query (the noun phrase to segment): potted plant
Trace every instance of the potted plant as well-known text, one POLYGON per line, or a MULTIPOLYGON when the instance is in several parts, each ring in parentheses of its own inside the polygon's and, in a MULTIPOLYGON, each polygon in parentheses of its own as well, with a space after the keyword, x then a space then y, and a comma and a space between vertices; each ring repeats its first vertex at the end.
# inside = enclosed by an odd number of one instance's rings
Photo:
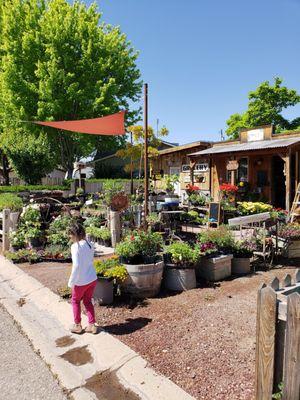
POLYGON ((94 300, 100 305, 105 305, 112 304, 113 300, 114 287, 117 287, 127 279, 128 274, 126 268, 120 264, 118 257, 113 256, 105 260, 97 260, 94 264, 97 275, 97 284, 93 296, 94 300))
POLYGON ((41 246, 41 239, 42 233, 39 227, 37 226, 31 226, 29 227, 28 227, 25 233, 25 237, 26 241, 32 249, 33 248, 37 248, 41 246))
POLYGON ((156 232, 157 232, 160 230, 161 222, 160 214, 158 213, 150 213, 150 215, 148 215, 146 219, 149 227, 150 227, 151 231, 156 232))
POLYGON ((128 279, 125 281, 123 286, 125 291, 141 298, 150 297, 157 295, 160 289, 164 264, 161 257, 157 254, 161 251, 163 243, 161 235, 156 232, 149 232, 135 230, 125 237, 116 247, 116 253, 120 258, 121 263, 123 263, 127 270, 128 274, 128 279))
POLYGON ((179 204, 179 197, 174 192, 176 184, 179 183, 179 176, 177 175, 167 175, 165 178, 165 187, 167 194, 165 198, 165 203, 167 203, 170 205, 175 205, 175 206, 179 204))
POLYGON ((40 258, 39 254, 34 250, 30 249, 21 249, 15 252, 5 252, 4 256, 15 264, 28 262, 31 264, 38 262, 40 258))
POLYGON ((70 247, 68 246, 64 246, 57 244, 50 244, 45 247, 41 254, 42 254, 43 259, 49 261, 53 261, 66 262, 71 260, 71 256, 70 247))
POLYGON ((251 266, 250 261, 253 255, 254 249, 255 251, 254 243, 249 240, 244 240, 242 241, 236 242, 232 249, 233 256, 232 263, 232 274, 242 275, 250 273, 251 269, 251 266))
POLYGON ((300 256, 300 224, 296 223, 289 223, 284 225, 280 226, 278 233, 279 240, 281 241, 281 245, 284 249, 284 255, 288 258, 299 258, 300 256))
POLYGON ((10 237, 10 244, 13 251, 16 251, 25 247, 26 242, 25 238, 25 234, 23 230, 21 229, 16 230, 18 231, 11 232, 10 237))
POLYGON ((188 243, 180 242, 174 242, 165 248, 165 252, 164 257, 166 267, 164 277, 164 285, 167 289, 177 291, 181 291, 193 289, 196 287, 196 280, 195 267, 197 260, 197 253, 188 243))
POLYGON ((203 278, 209 281, 218 281, 226 278, 231 275, 231 261, 233 257, 231 253, 234 243, 234 239, 229 230, 224 225, 217 229, 209 229, 203 232, 199 236, 199 245, 198 247, 200 256, 200 260, 196 272, 197 278, 203 278))

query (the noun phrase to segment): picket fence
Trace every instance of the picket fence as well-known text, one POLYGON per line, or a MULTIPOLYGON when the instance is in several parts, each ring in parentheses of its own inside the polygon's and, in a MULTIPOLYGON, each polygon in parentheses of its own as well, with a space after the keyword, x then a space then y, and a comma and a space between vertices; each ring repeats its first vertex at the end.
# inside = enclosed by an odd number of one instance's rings
POLYGON ((293 277, 288 273, 281 283, 277 277, 273 279, 269 286, 263 285, 258 292, 256 351, 256 400, 271 400, 273 394, 279 392, 278 386, 282 384, 283 387, 281 400, 300 400, 300 269, 298 269, 293 277))

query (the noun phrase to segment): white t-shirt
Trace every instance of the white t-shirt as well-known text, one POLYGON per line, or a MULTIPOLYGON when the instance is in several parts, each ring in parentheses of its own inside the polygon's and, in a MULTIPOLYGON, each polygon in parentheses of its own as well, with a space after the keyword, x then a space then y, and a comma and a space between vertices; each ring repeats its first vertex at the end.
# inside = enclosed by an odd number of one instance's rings
POLYGON ((85 240, 80 241, 72 244, 71 248, 72 262, 72 271, 69 280, 68 285, 69 287, 78 286, 83 286, 88 284, 96 280, 97 278, 96 272, 93 265, 94 253, 94 246, 85 240))

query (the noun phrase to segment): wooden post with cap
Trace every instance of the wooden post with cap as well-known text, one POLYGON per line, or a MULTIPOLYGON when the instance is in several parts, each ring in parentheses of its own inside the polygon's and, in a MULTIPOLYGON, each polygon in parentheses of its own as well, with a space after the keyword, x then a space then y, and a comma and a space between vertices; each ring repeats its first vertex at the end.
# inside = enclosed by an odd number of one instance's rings
POLYGON ((144 85, 144 198, 144 208, 145 226, 147 225, 146 220, 147 215, 148 217, 148 202, 149 186, 148 165, 148 111, 148 85, 146 82, 144 85))

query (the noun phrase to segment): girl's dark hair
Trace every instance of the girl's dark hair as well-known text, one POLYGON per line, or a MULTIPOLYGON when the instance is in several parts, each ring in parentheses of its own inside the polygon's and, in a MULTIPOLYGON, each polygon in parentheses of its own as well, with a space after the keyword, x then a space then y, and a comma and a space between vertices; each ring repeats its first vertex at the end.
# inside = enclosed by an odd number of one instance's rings
POLYGON ((86 235, 85 229, 84 229, 83 225, 78 222, 74 223, 70 226, 68 231, 69 235, 72 235, 76 237, 80 240, 85 239, 86 235))

